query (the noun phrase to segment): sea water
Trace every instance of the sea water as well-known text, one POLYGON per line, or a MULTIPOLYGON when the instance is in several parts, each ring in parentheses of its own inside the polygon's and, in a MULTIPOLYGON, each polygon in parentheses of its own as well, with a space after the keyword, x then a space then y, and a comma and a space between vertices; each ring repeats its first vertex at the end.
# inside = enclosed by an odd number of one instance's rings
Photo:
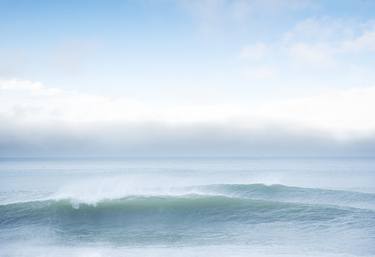
POLYGON ((314 256, 318 257, 375 256, 375 159, 366 158, 225 158, 1 158, 0 163, 0 256, 18 257, 29 256, 83 256, 87 257, 116 256, 274 256, 314 256))

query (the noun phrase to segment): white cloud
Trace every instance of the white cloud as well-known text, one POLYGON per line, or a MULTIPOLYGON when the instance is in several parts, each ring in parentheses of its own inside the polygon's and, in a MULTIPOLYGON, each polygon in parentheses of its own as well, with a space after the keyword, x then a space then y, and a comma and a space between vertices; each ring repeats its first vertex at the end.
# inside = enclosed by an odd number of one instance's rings
POLYGON ((260 80, 268 80, 274 78, 276 74, 276 71, 271 67, 264 66, 260 67, 247 67, 244 71, 244 76, 247 80, 251 81, 260 80))
POLYGON ((257 43, 255 44, 246 46, 241 49, 240 56, 242 59, 249 60, 260 60, 264 58, 267 54, 269 50, 267 45, 263 43, 257 43))
POLYGON ((240 53, 243 58, 247 57, 260 60, 266 53, 273 53, 274 56, 278 55, 289 54, 292 58, 296 57, 300 61, 304 60, 308 63, 314 62, 323 64, 328 63, 333 63, 336 56, 356 52, 375 52, 375 26, 372 21, 360 23, 325 18, 315 19, 310 18, 300 22, 294 26, 291 30, 287 31, 279 40, 269 44, 261 42, 247 45, 242 48, 240 53))
POLYGON ((171 106, 155 105, 139 101, 122 96, 114 97, 102 96, 71 91, 62 90, 55 88, 45 86, 39 82, 20 80, 0 80, 0 115, 7 118, 18 120, 22 122, 42 122, 49 123, 52 121, 57 121, 66 122, 71 124, 89 122, 139 122, 160 121, 170 123, 183 122, 222 121, 237 115, 241 112, 241 107, 234 105, 185 105, 171 106))
POLYGON ((39 82, 20 80, 2 80, 0 83, 0 115, 10 118, 20 119, 20 121, 39 122, 51 122, 51 120, 58 120, 67 122, 111 121, 120 119, 131 120, 138 119, 144 116, 142 106, 138 102, 122 98, 114 99, 108 97, 92 95, 71 91, 66 91, 55 88, 47 87, 39 82))
POLYGON ((187 10, 198 23, 201 28, 205 31, 217 30, 225 27, 234 28, 232 25, 246 24, 246 22, 260 15, 266 15, 300 10, 306 8, 311 7, 313 2, 310 0, 182 0, 180 2, 183 8, 187 10))
POLYGON ((375 30, 374 21, 369 20, 362 22, 329 18, 310 18, 298 23, 278 38, 270 43, 259 41, 253 44, 248 44, 240 49, 242 70, 248 70, 248 66, 255 67, 262 71, 262 67, 272 67, 272 71, 278 71, 277 75, 264 72, 258 73, 263 75, 257 76, 254 68, 247 72, 246 81, 253 79, 252 84, 260 87, 264 85, 271 88, 281 85, 292 94, 296 93, 298 89, 318 92, 325 88, 354 88, 358 86, 371 86, 375 84, 375 76, 372 68, 375 64, 374 60, 375 52, 375 30), (262 78, 262 85, 257 84, 260 77, 262 78))
POLYGON ((350 21, 336 19, 323 17, 317 18, 308 18, 297 23, 291 29, 284 33, 281 39, 284 44, 289 44, 294 42, 317 43, 321 42, 331 43, 346 39, 353 36, 354 30, 358 30, 361 29, 361 24, 348 22, 350 21))
POLYGON ((375 50, 375 26, 370 29, 366 30, 359 36, 352 39, 349 39, 345 41, 341 44, 341 52, 352 52, 367 51, 374 52, 375 50))
MULTIPOLYGON (((283 44, 288 48, 288 46, 298 45, 303 46, 319 56, 326 56, 323 58, 334 58, 335 55, 349 54, 353 52, 371 52, 375 51, 375 26, 372 21, 360 22, 322 18, 320 19, 308 19, 299 23, 292 29, 285 34, 282 40, 283 44)), ((307 58, 309 61, 310 57, 307 58)))
POLYGON ((74 154, 164 154, 284 154, 328 154, 333 150, 333 154, 344 153, 366 154, 375 147, 372 142, 375 131, 375 117, 372 112, 375 108, 375 87, 338 91, 331 91, 320 95, 277 102, 270 102, 259 105, 193 105, 155 106, 122 97, 115 98, 85 94, 47 87, 38 82, 14 80, 6 81, 2 80, 0 84, 0 154, 74 154), (347 144, 344 148, 341 142, 347 144))
MULTIPOLYGON (((115 98, 85 94, 46 87, 39 82, 15 80, 2 80, 0 84, 0 118, 20 124, 36 124, 49 125, 56 122, 62 122, 76 127, 80 124, 96 122, 97 123, 112 125, 131 122, 133 123, 156 122, 164 124, 186 125, 200 123, 234 124, 244 128, 254 128, 276 123, 277 124, 324 131, 330 135, 349 136, 353 133, 366 135, 375 132, 375 117, 372 112, 375 108, 375 87, 370 87, 345 90, 332 90, 320 95, 303 98, 299 98, 276 102, 271 102, 255 106, 247 105, 227 105, 223 104, 209 105, 192 105, 156 106, 123 97, 115 98)), ((269 76, 268 70, 260 70, 258 76, 269 76)))
POLYGON ((319 95, 297 99, 293 99, 276 103, 272 103, 259 108, 258 115, 277 122, 284 122, 294 124, 299 124, 306 128, 315 129, 328 132, 339 138, 350 139, 351 136, 372 135, 375 131, 375 116, 372 114, 375 109, 375 87, 366 87, 347 90, 331 90, 319 95))
POLYGON ((295 61, 303 64, 307 64, 312 65, 318 67, 330 67, 334 66, 335 62, 334 58, 332 54, 331 48, 324 45, 317 45, 302 43, 296 43, 289 46, 287 50, 291 58, 295 61))

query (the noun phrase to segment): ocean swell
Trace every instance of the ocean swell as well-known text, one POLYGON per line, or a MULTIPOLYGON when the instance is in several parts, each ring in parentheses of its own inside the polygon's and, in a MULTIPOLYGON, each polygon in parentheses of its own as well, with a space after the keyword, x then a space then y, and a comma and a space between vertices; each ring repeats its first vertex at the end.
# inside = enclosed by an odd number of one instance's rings
MULTIPOLYGON (((210 185, 185 188, 185 193, 172 194, 128 195, 114 199, 102 198, 94 202, 86 202, 71 198, 55 198, 6 204, 0 205, 0 229, 4 232, 2 236, 3 240, 11 239, 12 233, 19 235, 20 231, 34 231, 43 230, 42 235, 52 233, 52 237, 67 241, 100 241, 139 244, 143 242, 156 243, 170 243, 170 240, 181 241, 195 240, 197 244, 204 240, 218 243, 222 242, 246 240, 254 236, 249 232, 260 226, 267 226, 271 224, 274 229, 281 229, 286 226, 290 228, 297 228, 307 235, 310 230, 321 231, 330 230, 343 231, 349 228, 354 229, 369 226, 375 218, 375 213, 372 209, 356 208, 348 206, 319 203, 313 203, 312 199, 329 199, 335 195, 340 196, 344 202, 357 199, 357 201, 368 202, 373 200, 374 195, 351 192, 296 188, 277 185, 269 186, 258 184, 254 185, 210 185), (295 200, 304 197, 308 200, 304 202, 295 200), (295 201, 288 201, 293 197, 295 201), (310 204, 308 196, 310 193, 310 204)), ((256 236, 250 240, 258 240, 256 236)))
POLYGON ((198 223, 211 223, 230 222, 253 223, 292 221, 316 221, 329 220, 342 217, 349 214, 365 210, 335 206, 272 201, 266 200, 258 200, 235 197, 191 194, 180 196, 130 196, 119 199, 103 200, 94 204, 78 203, 71 199, 37 201, 9 204, 0 206, 0 222, 1 226, 16 224, 70 224, 97 224, 112 223, 110 225, 125 225, 136 221, 142 223, 150 221, 172 224, 179 224, 187 221, 191 224, 198 223))

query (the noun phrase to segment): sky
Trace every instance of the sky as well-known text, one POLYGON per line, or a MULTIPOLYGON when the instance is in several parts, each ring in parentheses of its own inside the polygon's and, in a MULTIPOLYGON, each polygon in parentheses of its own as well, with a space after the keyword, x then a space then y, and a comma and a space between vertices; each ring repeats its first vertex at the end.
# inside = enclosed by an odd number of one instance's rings
POLYGON ((375 5, 373 0, 216 0, 74 0, 0 0, 0 156, 99 156, 219 155, 242 156, 372 156, 375 150, 375 5))

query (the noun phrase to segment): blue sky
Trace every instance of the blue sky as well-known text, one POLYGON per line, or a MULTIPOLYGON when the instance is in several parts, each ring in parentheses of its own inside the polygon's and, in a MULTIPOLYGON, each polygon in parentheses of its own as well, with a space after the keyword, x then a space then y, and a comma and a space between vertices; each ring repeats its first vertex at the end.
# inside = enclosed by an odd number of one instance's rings
MULTIPOLYGON (((261 42, 271 43, 276 42, 301 21, 308 19, 316 19, 349 20, 360 24, 372 19, 371 14, 375 4, 371 1, 236 1, 205 1, 166 1, 1 1, 0 29, 2 55, 5 55, 5 65, 11 71, 2 71, 4 77, 30 79, 60 87, 72 89, 81 88, 85 90, 102 92, 105 83, 105 89, 114 93, 133 93, 135 87, 147 88, 160 87, 164 89, 177 88, 182 79, 187 79, 189 84, 197 84, 201 87, 211 83, 218 87, 218 82, 225 81, 223 92, 231 80, 239 90, 249 86, 237 74, 244 63, 237 57, 244 46, 261 42), (151 84, 148 79, 154 80, 151 84)), ((258 89, 266 83, 260 80, 258 89)))
MULTIPOLYGON (((375 2, 363 0, 324 1, 302 0, 230 0, 90 1, 8 1, 0 0, 0 99, 0 118, 4 119, 3 131, 17 131, 20 146, 26 137, 21 127, 51 131, 51 124, 60 123, 69 131, 89 131, 88 122, 119 128, 125 123, 137 124, 155 122, 163 127, 176 126, 183 129, 215 123, 213 131, 224 128, 257 130, 275 124, 283 130, 301 130, 309 134, 319 134, 334 140, 361 140, 367 142, 375 130, 375 122, 367 110, 374 108, 373 101, 375 81, 375 2)), ((106 138, 108 132, 103 132, 101 137, 106 138)))

